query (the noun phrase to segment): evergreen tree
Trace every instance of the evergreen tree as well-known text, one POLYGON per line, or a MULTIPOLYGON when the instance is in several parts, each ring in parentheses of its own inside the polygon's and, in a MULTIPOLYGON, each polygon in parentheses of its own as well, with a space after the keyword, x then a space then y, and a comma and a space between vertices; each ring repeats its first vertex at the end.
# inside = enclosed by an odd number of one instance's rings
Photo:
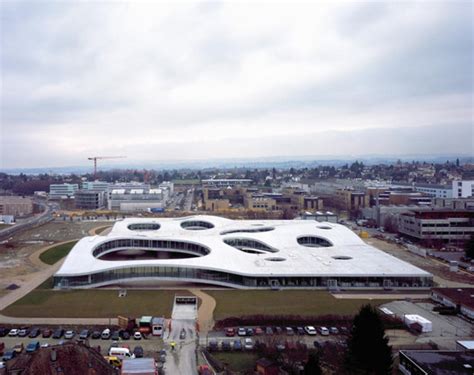
POLYGON ((308 361, 304 367, 304 375, 322 375, 322 371, 320 365, 320 358, 319 351, 312 351, 309 355, 308 361))
POLYGON ((378 314, 371 305, 364 305, 354 319, 353 326, 348 342, 348 349, 346 355, 345 366, 349 374, 354 374, 387 375, 392 373, 393 357, 392 359, 391 348, 388 344, 388 339, 385 335, 385 330, 382 322, 378 314))
POLYGON ((471 234, 471 238, 465 243, 465 254, 466 258, 473 259, 474 259, 474 234, 471 234))

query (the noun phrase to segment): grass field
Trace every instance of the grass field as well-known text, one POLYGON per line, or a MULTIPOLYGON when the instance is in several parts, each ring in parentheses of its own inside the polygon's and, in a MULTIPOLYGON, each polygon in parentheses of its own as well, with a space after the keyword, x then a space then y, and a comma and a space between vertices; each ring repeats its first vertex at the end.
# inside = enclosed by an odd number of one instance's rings
POLYGON ((280 291, 249 291, 230 290, 226 291, 205 291, 216 299, 217 304, 213 319, 218 320, 228 317, 260 314, 273 315, 292 315, 311 316, 337 314, 338 315, 352 315, 358 312, 359 308, 363 305, 369 302, 374 305, 388 302, 388 300, 345 299, 336 299, 332 295, 325 291, 313 291, 309 290, 305 291, 292 290, 280 291))
POLYGON ((189 292, 173 290, 168 291, 156 290, 128 290, 126 297, 118 298, 118 290, 89 290, 55 291, 46 289, 51 283, 50 279, 38 288, 5 309, 1 313, 8 316, 23 317, 59 317, 82 318, 102 318, 115 317, 119 315, 138 317, 144 315, 163 316, 170 317, 175 294, 189 294, 189 292))
POLYGON ((245 373, 246 372, 254 369, 256 362, 258 358, 258 355, 254 353, 236 352, 232 353, 220 352, 212 353, 212 356, 228 366, 228 370, 235 372, 245 373))
POLYGON ((45 263, 51 265, 55 264, 58 261, 66 256, 70 251, 77 241, 72 241, 59 245, 55 246, 49 249, 40 255, 40 260, 45 263))

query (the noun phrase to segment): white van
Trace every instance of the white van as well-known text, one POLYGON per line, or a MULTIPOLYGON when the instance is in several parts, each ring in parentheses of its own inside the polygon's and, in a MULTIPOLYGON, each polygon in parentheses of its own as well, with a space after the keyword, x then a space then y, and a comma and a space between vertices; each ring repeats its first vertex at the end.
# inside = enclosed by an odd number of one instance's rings
POLYGON ((101 335, 101 338, 107 340, 110 338, 111 334, 111 333, 110 329, 106 328, 107 329, 104 329, 101 335))
POLYGON ((116 347, 112 347, 109 351, 109 356, 114 356, 122 360, 127 359, 131 359, 135 358, 134 354, 131 354, 129 349, 128 348, 116 347))

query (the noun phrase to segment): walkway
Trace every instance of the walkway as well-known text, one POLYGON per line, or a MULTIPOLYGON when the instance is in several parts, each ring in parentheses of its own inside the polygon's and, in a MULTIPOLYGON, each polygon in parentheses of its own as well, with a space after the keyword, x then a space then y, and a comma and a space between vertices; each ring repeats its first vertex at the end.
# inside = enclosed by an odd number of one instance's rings
POLYGON ((216 305, 216 300, 211 296, 205 293, 199 289, 189 289, 190 292, 195 295, 201 300, 201 304, 198 309, 198 324, 201 336, 206 336, 209 331, 213 328, 214 324, 213 313, 215 309, 216 305))
MULTIPOLYGON (((64 260, 64 258, 51 266, 44 263, 39 258, 42 253, 53 247, 69 242, 74 241, 79 239, 71 239, 66 241, 61 242, 46 246, 36 251, 29 256, 29 260, 40 269, 38 272, 31 273, 25 283, 21 284, 19 288, 12 291, 0 298, 0 311, 1 311, 25 296, 35 289, 44 282, 55 274, 61 266, 64 260)), ((57 318, 38 318, 12 317, 0 315, 0 322, 11 324, 117 324, 117 319, 111 319, 105 318, 97 319, 57 318)))

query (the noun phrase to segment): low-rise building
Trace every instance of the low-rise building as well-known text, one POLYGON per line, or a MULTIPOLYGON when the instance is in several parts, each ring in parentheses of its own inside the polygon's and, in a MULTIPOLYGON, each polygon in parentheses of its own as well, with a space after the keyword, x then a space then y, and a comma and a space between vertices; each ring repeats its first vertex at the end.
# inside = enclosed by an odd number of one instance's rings
POLYGON ((101 181, 86 181, 82 182, 82 189, 85 190, 90 190, 101 191, 106 192, 111 184, 107 182, 101 181))
POLYGON ((341 189, 336 191, 336 195, 343 203, 346 210, 350 211, 354 210, 358 210, 369 206, 369 196, 363 191, 359 191, 348 189, 341 189))
POLYGON ((403 350, 399 352, 399 369, 402 374, 407 375, 449 375, 453 374, 460 375, 472 375, 474 370, 474 353, 462 351, 450 351, 428 350, 403 350))
POLYGON ((434 198, 432 201, 432 206, 435 208, 441 208, 457 210, 474 210, 474 197, 470 198, 434 198))
POLYGON ((450 307, 456 308, 461 314, 470 319, 474 321, 474 288, 433 288, 431 292, 431 296, 432 300, 445 306, 450 307))
POLYGON ((203 186, 214 187, 222 187, 249 186, 253 183, 253 180, 249 179, 206 179, 201 181, 203 186))
POLYGON ((461 198, 474 197, 474 180, 462 180, 458 181, 453 181, 452 184, 452 197, 455 198, 461 198))
POLYGON ((16 217, 26 216, 33 213, 33 203, 32 199, 23 197, 15 196, 0 196, 0 215, 10 215, 16 217))
POLYGON ((419 240, 428 241, 438 241, 444 243, 457 244, 462 245, 474 232, 474 212, 465 210, 434 209, 426 210, 416 209, 399 215, 398 228, 400 233, 414 238, 419 240))
POLYGON ((51 199, 61 199, 74 198, 76 192, 79 188, 78 184, 74 184, 64 183, 62 184, 51 184, 50 186, 49 197, 51 199))
POLYGON ((75 202, 76 208, 92 210, 100 209, 104 207, 106 202, 105 198, 106 194, 105 191, 97 190, 85 190, 81 189, 76 192, 75 198, 75 202))
POLYGON ((156 188, 142 188, 135 187, 131 188, 116 188, 111 190, 108 197, 107 205, 109 210, 120 211, 147 211, 154 208, 164 208, 170 196, 168 189, 156 188))

